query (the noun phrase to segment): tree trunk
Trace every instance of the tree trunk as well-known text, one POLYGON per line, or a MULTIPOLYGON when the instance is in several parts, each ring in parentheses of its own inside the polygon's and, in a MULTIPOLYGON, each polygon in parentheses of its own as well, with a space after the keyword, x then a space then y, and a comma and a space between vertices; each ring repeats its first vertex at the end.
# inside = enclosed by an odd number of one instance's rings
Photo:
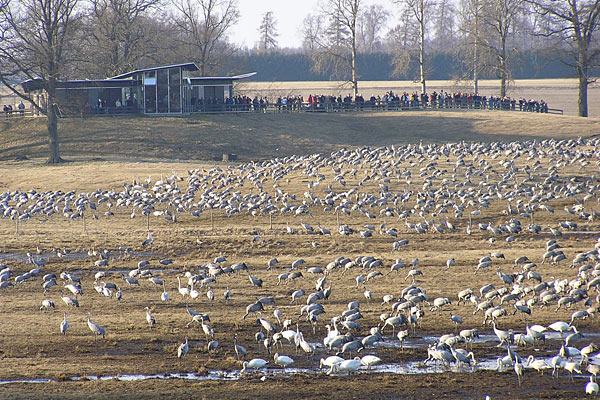
POLYGON ((352 22, 350 27, 351 35, 351 44, 352 48, 351 61, 351 69, 352 81, 355 101, 358 94, 358 84, 356 66, 357 51, 356 47, 356 20, 358 16, 358 0, 354 0, 353 7, 352 22))
POLYGON ((358 82, 357 80, 356 61, 357 54, 356 49, 356 43, 354 35, 353 34, 352 43, 352 57, 351 61, 352 77, 352 82, 354 94, 354 95, 355 100, 358 95, 358 82))
POLYGON ((500 97, 503 98, 506 96, 507 88, 506 89, 507 84, 506 67, 505 60, 502 56, 500 59, 500 97))
POLYGON ((60 156, 59 147, 58 130, 57 109, 54 91, 51 88, 48 92, 47 113, 47 125, 49 144, 50 155, 47 161, 48 164, 55 164, 65 162, 60 156))
POLYGON ((505 77, 503 72, 500 74, 502 75, 500 79, 500 97, 503 98, 506 96, 506 77, 505 77))
POLYGON ((476 38, 475 40, 474 47, 473 68, 473 76, 474 94, 477 95, 478 93, 478 43, 476 38))
POLYGON ((507 88, 506 89, 507 81, 506 56, 506 35, 502 34, 501 40, 501 44, 500 65, 500 97, 503 98, 506 96, 507 88))
POLYGON ((578 104, 578 115, 581 117, 588 117, 588 94, 587 96, 588 88, 589 83, 586 74, 582 71, 578 69, 579 79, 578 104))
POLYGON ((479 8, 478 0, 475 4, 474 27, 475 31, 474 38, 473 61, 473 74, 474 94, 477 95, 478 93, 478 50, 479 52, 478 43, 478 38, 479 8))
POLYGON ((424 45, 425 31, 425 26, 423 5, 421 2, 421 18, 419 22, 419 63, 420 73, 421 93, 426 93, 425 67, 424 63, 425 63, 424 45))

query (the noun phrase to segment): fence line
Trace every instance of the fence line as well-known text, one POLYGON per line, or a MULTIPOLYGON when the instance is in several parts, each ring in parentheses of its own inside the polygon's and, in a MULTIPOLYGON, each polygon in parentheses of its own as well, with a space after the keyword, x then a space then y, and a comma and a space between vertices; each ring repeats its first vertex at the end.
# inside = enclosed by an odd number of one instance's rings
MULTIPOLYGON (((284 105, 276 103, 218 104, 211 104, 199 105, 187 110, 183 115, 194 114, 251 113, 326 113, 367 112, 451 110, 480 110, 526 112, 564 114, 562 109, 548 108, 546 104, 541 104, 537 102, 520 104, 506 101, 483 102, 483 101, 468 102, 464 100, 446 99, 448 100, 425 103, 412 101, 408 102, 399 101, 379 102, 366 101, 362 102, 330 102, 304 103, 294 102, 284 105)), ((58 117, 79 116, 110 116, 142 114, 141 110, 136 107, 107 107, 83 114, 65 113, 61 110, 57 110, 58 117)), ((4 112, 4 118, 35 117, 40 115, 31 109, 15 110, 4 112)), ((157 113, 148 115, 163 115, 176 116, 178 113, 164 114, 157 113)))

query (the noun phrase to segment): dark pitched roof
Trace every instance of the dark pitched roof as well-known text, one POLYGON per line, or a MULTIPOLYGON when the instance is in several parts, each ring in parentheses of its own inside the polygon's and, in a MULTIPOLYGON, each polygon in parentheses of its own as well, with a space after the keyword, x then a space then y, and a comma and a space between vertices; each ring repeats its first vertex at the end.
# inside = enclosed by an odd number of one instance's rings
POLYGON ((110 79, 125 79, 130 77, 135 74, 142 72, 152 71, 162 69, 172 68, 179 67, 183 68, 184 70, 195 71, 199 71, 198 66, 192 62, 187 63, 177 64, 162 66, 154 67, 143 69, 136 70, 119 75, 111 77, 110 79))
POLYGON ((237 80, 249 78, 257 74, 256 72, 252 72, 245 74, 227 77, 191 77, 189 78, 191 85, 200 85, 208 83, 216 84, 227 84, 237 80))

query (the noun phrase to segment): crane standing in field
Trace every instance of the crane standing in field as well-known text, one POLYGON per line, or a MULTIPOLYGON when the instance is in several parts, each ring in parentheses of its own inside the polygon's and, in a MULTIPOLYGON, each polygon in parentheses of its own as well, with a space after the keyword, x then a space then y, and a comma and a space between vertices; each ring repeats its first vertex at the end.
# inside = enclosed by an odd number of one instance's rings
POLYGON ((88 316, 87 323, 89 328, 94 334, 95 342, 100 334, 104 339, 105 337, 105 329, 96 323, 91 320, 91 316, 93 315, 89 311, 88 316))
POLYGON ((69 326, 69 324, 67 320, 67 314, 68 313, 64 312, 64 318, 60 325, 60 330, 61 334, 66 335, 67 330, 69 326))
POLYGON ((189 351, 188 337, 185 337, 185 342, 180 344, 177 351, 177 356, 180 361, 189 351))

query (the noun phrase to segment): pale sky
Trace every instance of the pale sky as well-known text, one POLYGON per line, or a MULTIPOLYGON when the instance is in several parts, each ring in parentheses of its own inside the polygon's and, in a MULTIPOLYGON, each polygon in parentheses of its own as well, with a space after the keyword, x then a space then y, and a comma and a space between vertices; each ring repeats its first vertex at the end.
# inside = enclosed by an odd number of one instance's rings
MULTIPOLYGON (((319 0, 238 0, 238 7, 241 15, 237 25, 231 30, 230 37, 231 41, 239 45, 246 46, 250 48, 254 47, 259 37, 258 28, 261 22, 263 16, 267 11, 272 11, 276 20, 276 25, 279 35, 277 39, 279 47, 300 47, 302 43, 302 24, 305 17, 309 14, 316 14, 319 0)), ((362 0, 361 8, 372 4, 380 4, 389 9, 392 9, 390 0, 362 0)))

